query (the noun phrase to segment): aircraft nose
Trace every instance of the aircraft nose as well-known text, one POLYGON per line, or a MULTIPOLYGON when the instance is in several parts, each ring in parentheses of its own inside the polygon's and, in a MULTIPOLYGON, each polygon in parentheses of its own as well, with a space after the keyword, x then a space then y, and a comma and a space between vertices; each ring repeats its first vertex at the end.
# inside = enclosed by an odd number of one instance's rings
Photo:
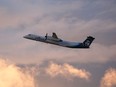
POLYGON ((23 38, 26 38, 26 36, 23 36, 23 38))
POLYGON ((27 34, 26 36, 23 36, 23 38, 27 38, 27 34))

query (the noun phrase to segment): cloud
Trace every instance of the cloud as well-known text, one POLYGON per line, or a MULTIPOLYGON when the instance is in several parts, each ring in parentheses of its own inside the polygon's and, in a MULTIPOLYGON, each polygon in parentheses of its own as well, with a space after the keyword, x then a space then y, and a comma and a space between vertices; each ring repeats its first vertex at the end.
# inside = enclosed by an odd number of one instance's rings
MULTIPOLYGON (((101 71, 100 67, 104 67, 101 65, 99 67, 97 66, 93 64, 91 68, 94 72, 97 72, 97 70, 95 71, 95 68, 98 69, 99 71, 99 73, 95 74, 95 73, 90 72, 84 69, 80 68, 80 69, 73 66, 67 63, 59 64, 58 64, 54 62, 50 62, 49 64, 45 64, 49 62, 49 61, 43 63, 39 65, 35 64, 31 64, 25 65, 27 64, 16 65, 7 60, 1 58, 0 61, 0 87, 15 87, 17 84, 17 87, 47 87, 49 86, 54 87, 56 84, 56 87, 59 83, 61 87, 76 87, 78 85, 80 87, 92 87, 90 86, 98 87, 99 84, 98 82, 96 86, 96 81, 98 81, 99 83, 100 80, 101 79, 101 81, 100 87, 112 87, 116 86, 116 70, 115 68, 111 68, 107 70, 106 71, 102 79, 101 78, 101 75, 99 78, 99 74, 102 72, 101 71), (91 78, 91 73, 93 74, 92 81, 91 78), (97 80, 95 79, 99 79, 97 80), (89 79, 89 83, 88 81, 89 79), (70 81, 71 80, 73 81, 70 81)), ((82 66, 86 67, 84 66, 88 67, 88 64, 84 64, 86 65, 82 65, 82 66)))
POLYGON ((7 60, 1 59, 0 60, 0 87, 35 87, 34 78, 34 76, 29 73, 29 70, 24 70, 19 67, 17 67, 17 66, 13 64, 8 62, 7 60))
MULTIPOLYGON (((78 69, 74 67, 71 65, 64 63, 66 64, 60 65, 56 64, 52 62, 49 66, 47 64, 45 67, 41 66, 36 66, 36 64, 32 65, 31 64, 29 65, 16 65, 7 60, 1 58, 0 61, 0 87, 16 87, 14 86, 21 87, 45 87, 48 85, 44 86, 38 86, 38 84, 44 85, 45 84, 52 85, 52 83, 47 84, 46 79, 51 79, 49 78, 53 77, 60 76, 69 80, 72 80, 74 78, 78 78, 82 79, 89 80, 89 79, 91 75, 89 72, 83 69, 78 69), (51 77, 45 76, 47 75, 50 75, 51 77), (40 83, 41 82, 43 83, 40 83)), ((56 78, 56 79, 55 83, 57 84, 56 80, 57 81, 59 81, 58 84, 62 78, 56 78)), ((65 86, 64 82, 60 85, 64 85, 63 87, 65 87, 65 86)), ((50 80, 54 82, 52 79, 50 80)), ((72 82, 69 83, 72 84, 72 82)))
POLYGON ((106 70, 105 74, 101 81, 101 86, 99 87, 112 87, 116 86, 116 69, 115 68, 111 68, 107 70, 106 70))
POLYGON ((49 66, 48 67, 47 69, 46 67, 46 73, 51 76, 54 77, 58 76, 62 76, 69 79, 75 77, 88 80, 90 78, 91 74, 87 71, 83 69, 79 69, 74 67, 73 66, 66 63, 62 64, 64 65, 59 65, 55 63, 51 62, 49 66))
MULTIPOLYGON (((18 1, 17 0, 5 1, 1 0, 0 3, 2 3, 2 5, 0 7, 0 20, 1 18, 0 23, 0 28, 10 28, 8 27, 16 28, 22 26, 20 25, 28 26, 33 25, 33 22, 38 20, 44 18, 45 15, 49 15, 53 16, 54 13, 54 15, 58 14, 62 14, 66 13, 66 12, 71 10, 78 9, 81 7, 81 2, 79 1, 74 1, 70 3, 59 3, 61 4, 56 3, 52 4, 48 1, 44 0, 45 1, 40 0, 36 1, 37 0, 30 1, 32 0, 27 1, 29 0, 22 1, 24 0, 18 1)), ((36 22, 35 23, 36 25, 36 22)))

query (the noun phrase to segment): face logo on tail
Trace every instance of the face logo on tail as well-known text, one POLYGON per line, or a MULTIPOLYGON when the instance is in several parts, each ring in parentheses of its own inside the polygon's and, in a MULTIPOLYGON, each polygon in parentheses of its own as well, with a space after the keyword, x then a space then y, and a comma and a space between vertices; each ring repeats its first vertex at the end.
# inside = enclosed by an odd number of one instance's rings
POLYGON ((89 46, 90 45, 90 41, 88 39, 85 43, 85 46, 89 46))

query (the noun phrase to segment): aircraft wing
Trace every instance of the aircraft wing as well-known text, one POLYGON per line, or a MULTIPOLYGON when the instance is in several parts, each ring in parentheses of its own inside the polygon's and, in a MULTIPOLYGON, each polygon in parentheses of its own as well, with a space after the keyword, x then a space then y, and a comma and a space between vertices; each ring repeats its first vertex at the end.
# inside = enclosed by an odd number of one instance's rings
POLYGON ((55 35, 57 34, 53 32, 52 36, 53 38, 58 39, 57 35, 55 35))

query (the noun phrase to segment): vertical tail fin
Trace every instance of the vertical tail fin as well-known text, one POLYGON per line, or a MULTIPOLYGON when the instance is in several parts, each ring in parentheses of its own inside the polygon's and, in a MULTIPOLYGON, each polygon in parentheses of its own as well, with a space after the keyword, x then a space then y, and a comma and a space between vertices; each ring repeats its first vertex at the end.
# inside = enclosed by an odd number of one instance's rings
POLYGON ((93 36, 88 36, 87 38, 83 43, 85 47, 89 47, 95 38, 91 37, 93 36))

